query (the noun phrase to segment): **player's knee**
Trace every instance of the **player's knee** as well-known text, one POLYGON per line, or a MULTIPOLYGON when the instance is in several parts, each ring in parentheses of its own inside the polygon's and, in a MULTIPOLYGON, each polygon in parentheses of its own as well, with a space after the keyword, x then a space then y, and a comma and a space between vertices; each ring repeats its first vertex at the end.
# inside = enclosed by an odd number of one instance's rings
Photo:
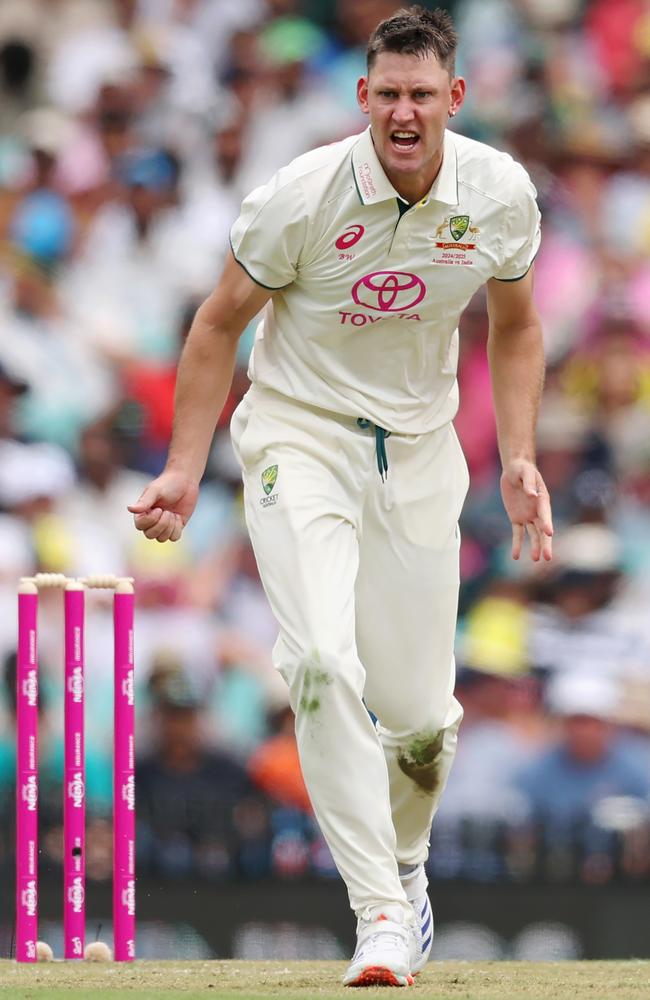
POLYGON ((401 698, 397 692, 391 703, 385 699, 379 704, 374 700, 368 700, 368 706, 376 716, 380 727, 394 738, 405 739, 404 734, 408 734, 408 739, 418 739, 427 736, 432 739, 448 727, 452 721, 450 717, 449 706, 426 706, 414 703, 410 697, 401 698))
POLYGON ((349 684, 357 672, 357 665, 348 661, 338 653, 321 646, 306 650, 295 659, 289 670, 291 687, 297 711, 301 711, 310 714, 316 714, 327 699, 331 697, 337 686, 343 683, 349 684))
POLYGON ((411 735, 402 741, 396 752, 397 763, 401 771, 425 792, 432 794, 441 786, 447 771, 446 763, 450 749, 448 742, 451 735, 444 730, 438 730, 431 728, 411 735))

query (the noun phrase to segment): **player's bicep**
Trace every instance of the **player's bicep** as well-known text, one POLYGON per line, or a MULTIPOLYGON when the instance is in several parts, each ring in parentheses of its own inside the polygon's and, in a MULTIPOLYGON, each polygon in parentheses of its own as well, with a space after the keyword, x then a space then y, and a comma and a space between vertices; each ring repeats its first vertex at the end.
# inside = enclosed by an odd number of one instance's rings
POLYGON ((256 283, 234 257, 229 249, 221 277, 215 288, 199 308, 200 318, 212 328, 239 336, 250 322, 261 310, 274 292, 256 283))
POLYGON ((513 281, 502 281, 492 277, 487 283, 487 305, 491 330, 512 330, 533 325, 538 323, 538 316, 533 297, 533 267, 519 280, 513 281))

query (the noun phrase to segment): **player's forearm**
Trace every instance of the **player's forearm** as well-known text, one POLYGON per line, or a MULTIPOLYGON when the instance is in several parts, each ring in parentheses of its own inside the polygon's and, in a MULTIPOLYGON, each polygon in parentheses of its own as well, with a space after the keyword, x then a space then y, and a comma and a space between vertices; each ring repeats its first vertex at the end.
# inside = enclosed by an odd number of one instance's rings
POLYGON ((504 329, 491 325, 488 343, 488 354, 493 392, 499 449, 503 466, 514 459, 521 458, 535 462, 535 432, 538 410, 543 387, 545 366, 541 325, 537 319, 523 327, 504 329))
POLYGON ((182 472, 198 484, 203 475, 217 421, 226 401, 233 377, 239 331, 212 325, 208 320, 205 309, 201 306, 196 315, 179 362, 175 394, 173 431, 166 468, 182 472))

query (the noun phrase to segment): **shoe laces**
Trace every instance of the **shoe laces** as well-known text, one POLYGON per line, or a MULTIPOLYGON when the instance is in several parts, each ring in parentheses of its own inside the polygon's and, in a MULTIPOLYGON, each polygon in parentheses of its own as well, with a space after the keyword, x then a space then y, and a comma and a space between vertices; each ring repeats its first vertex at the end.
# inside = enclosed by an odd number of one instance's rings
POLYGON ((360 924, 357 951, 358 955, 375 946, 401 949, 408 946, 409 934, 407 927, 382 915, 371 921, 362 920, 360 924))

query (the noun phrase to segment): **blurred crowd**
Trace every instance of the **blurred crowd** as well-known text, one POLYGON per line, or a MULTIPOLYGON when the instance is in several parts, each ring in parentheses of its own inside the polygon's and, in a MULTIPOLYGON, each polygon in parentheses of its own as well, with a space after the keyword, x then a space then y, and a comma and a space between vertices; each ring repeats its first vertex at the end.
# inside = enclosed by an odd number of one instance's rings
MULTIPOLYGON (((175 365, 195 308, 216 281, 242 197, 293 156, 366 127, 353 97, 370 30, 400 5, 384 0, 3 0, 0 9, 0 552, 0 810, 10 824, 14 758, 16 581, 34 571, 131 574, 136 578, 137 612, 139 863, 168 876, 333 875, 332 861, 314 822, 300 772, 286 694, 270 663, 275 631, 243 524, 239 476, 227 435, 228 418, 247 387, 246 367, 255 324, 243 335, 232 393, 217 429, 197 511, 179 544, 161 546, 136 534, 126 508, 163 464, 171 426, 175 365)), ((459 379, 462 401, 457 423, 473 482, 462 520, 462 587, 457 651, 459 695, 466 710, 455 768, 434 830, 430 869, 437 878, 647 880, 650 871, 650 1, 634 0, 457 0, 449 5, 461 37, 458 69, 469 80, 469 97, 453 127, 510 152, 527 167, 538 190, 544 238, 536 264, 536 299, 543 319, 549 368, 539 428, 539 464, 554 499, 557 558, 542 569, 509 560, 509 528, 499 500, 499 467, 485 348, 487 329, 484 298, 477 295, 462 319, 459 379)), ((112 635, 109 601, 94 591, 88 598, 87 645, 89 874, 102 879, 110 872, 112 635)), ((42 802, 46 855, 60 861, 62 725, 61 594, 44 592, 40 609, 42 802)))

